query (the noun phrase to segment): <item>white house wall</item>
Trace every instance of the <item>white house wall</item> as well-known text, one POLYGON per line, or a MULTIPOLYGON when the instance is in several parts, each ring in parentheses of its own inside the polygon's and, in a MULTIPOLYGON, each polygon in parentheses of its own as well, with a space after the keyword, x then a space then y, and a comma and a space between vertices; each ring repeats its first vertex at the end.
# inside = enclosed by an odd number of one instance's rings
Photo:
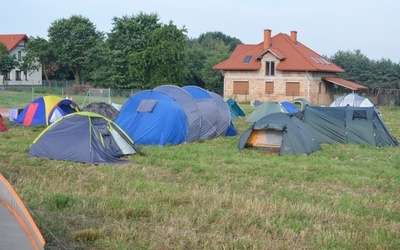
MULTIPOLYGON (((13 69, 10 73, 10 79, 8 80, 6 79, 4 83, 7 86, 42 86, 42 68, 40 67, 39 71, 28 72, 27 76, 18 68, 13 69), (21 71, 21 80, 17 80, 16 77, 16 73, 17 71, 21 71)), ((23 49, 25 46, 25 42, 21 41, 14 49, 10 51, 10 55, 15 55, 16 60, 18 60, 18 51, 21 51, 21 62, 26 53, 23 49)), ((0 80, 3 77, 0 73, 0 80)))

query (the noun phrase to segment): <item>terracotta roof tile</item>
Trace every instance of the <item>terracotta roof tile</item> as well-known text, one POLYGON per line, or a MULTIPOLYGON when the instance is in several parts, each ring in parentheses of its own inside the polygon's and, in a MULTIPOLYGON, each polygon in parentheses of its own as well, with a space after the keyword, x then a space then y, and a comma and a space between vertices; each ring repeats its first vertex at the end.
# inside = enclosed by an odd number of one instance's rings
POLYGON ((22 40, 28 41, 29 39, 27 35, 23 34, 8 34, 4 35, 0 35, 0 42, 2 42, 7 48, 10 51, 16 47, 22 40))
POLYGON ((258 70, 261 65, 261 61, 257 58, 262 52, 262 46, 256 45, 251 45, 239 44, 233 52, 230 57, 230 58, 214 66, 213 69, 236 70, 258 70), (251 56, 251 60, 246 63, 245 60, 246 56, 251 56))
POLYGON ((333 72, 343 72, 345 71, 327 59, 321 56, 298 41, 294 42, 288 34, 279 33, 271 38, 271 46, 265 50, 263 48, 264 44, 262 42, 258 44, 248 45, 242 44, 238 45, 234 52, 232 53, 231 57, 213 67, 214 70, 258 70, 261 66, 260 56, 261 56, 267 53, 272 53, 281 60, 276 66, 276 70, 287 71, 310 71, 333 72), (246 56, 252 56, 250 63, 244 63, 243 61, 246 56))

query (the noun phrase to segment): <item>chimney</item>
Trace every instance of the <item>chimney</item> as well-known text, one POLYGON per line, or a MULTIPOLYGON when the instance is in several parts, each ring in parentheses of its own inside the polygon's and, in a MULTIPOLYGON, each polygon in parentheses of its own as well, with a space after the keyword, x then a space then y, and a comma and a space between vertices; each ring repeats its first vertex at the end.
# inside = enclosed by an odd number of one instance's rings
POLYGON ((290 36, 292 41, 295 43, 297 42, 297 31, 291 31, 291 35, 290 36))
POLYGON ((264 29, 264 38, 263 49, 265 50, 269 48, 271 44, 271 30, 267 29, 264 29))

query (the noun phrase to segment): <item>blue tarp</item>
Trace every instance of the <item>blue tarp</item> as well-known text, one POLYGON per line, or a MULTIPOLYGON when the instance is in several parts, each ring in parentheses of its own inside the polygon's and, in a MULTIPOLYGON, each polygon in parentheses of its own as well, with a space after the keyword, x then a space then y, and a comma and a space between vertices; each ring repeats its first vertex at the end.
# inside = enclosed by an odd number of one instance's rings
POLYGON ((288 102, 281 102, 281 105, 285 107, 284 108, 289 112, 287 113, 294 114, 299 112, 294 106, 294 105, 288 102))

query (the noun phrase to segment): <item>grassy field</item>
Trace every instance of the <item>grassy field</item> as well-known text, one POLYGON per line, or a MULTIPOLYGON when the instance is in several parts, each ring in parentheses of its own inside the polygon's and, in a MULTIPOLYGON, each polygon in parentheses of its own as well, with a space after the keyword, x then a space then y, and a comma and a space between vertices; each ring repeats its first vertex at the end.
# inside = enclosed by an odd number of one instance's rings
MULTIPOLYGON (((30 144, 45 127, 11 127, 9 120, 4 119, 10 130, 0 134, 0 172, 8 179, 32 214, 47 243, 46 249, 379 249, 400 249, 400 148, 380 148, 361 145, 322 145, 322 149, 307 156, 277 156, 254 150, 244 150, 239 152, 237 148, 239 136, 215 138, 211 140, 164 147, 148 146, 139 148, 149 156, 130 155, 132 163, 120 165, 96 165, 26 157, 30 144)), ((396 138, 400 140, 400 109, 379 106, 384 120, 396 138)), ((27 97, 0 90, 0 108, 23 108, 27 97)), ((234 125, 241 133, 250 126, 242 119, 234 119, 234 125)), ((253 110, 246 104, 240 104, 248 114, 253 110)))

